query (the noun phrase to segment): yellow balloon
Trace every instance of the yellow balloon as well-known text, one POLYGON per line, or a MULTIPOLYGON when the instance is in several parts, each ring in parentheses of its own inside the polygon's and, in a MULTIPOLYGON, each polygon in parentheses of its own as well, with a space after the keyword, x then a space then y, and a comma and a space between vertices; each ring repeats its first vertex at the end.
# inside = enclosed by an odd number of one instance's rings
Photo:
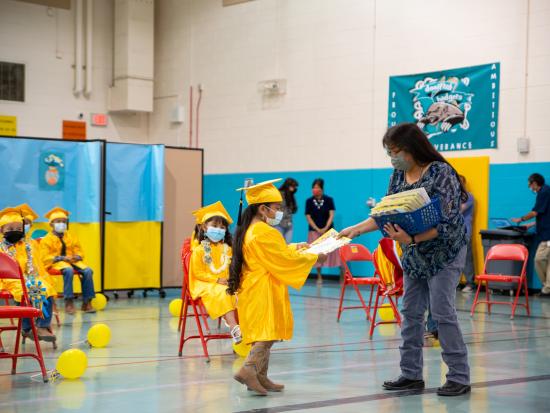
POLYGON ((179 317, 183 303, 182 299, 178 298, 179 299, 174 299, 170 302, 169 306, 169 310, 173 317, 179 317))
POLYGON ((81 377, 84 373, 87 367, 87 357, 85 353, 81 350, 77 349, 70 349, 63 352, 58 359, 56 365, 57 370, 64 378, 69 379, 75 379, 81 377))
POLYGON ((106 324, 100 323, 91 327, 88 332, 87 337, 89 344, 93 347, 97 348, 101 348, 107 346, 110 341, 111 337, 111 332, 109 327, 106 324))
POLYGON ((394 320, 394 315, 393 310, 390 304, 386 303, 384 304, 378 308, 378 313, 383 321, 390 321, 394 320))
POLYGON ((246 344, 242 342, 238 344, 233 343, 233 349, 237 355, 244 358, 247 357, 251 349, 251 344, 246 344))
POLYGON ((94 309, 100 311, 98 310, 103 310, 106 306, 107 305, 107 301, 106 297, 102 294, 101 293, 97 293, 93 299, 91 300, 91 304, 94 309))

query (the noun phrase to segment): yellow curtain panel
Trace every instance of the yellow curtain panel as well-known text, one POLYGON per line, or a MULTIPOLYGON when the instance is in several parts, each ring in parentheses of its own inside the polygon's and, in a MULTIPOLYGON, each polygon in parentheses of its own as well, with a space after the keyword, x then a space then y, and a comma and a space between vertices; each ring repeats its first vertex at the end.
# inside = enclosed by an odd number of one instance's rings
POLYGON ((486 229, 488 225, 489 189, 489 157, 481 157, 450 158, 448 160, 458 172, 466 178, 466 189, 473 194, 474 199, 473 236, 473 247, 474 261, 477 275, 483 269, 484 257, 480 233, 478 232, 482 229, 486 229))
POLYGON ((141 222, 106 222, 105 242, 105 267, 104 288, 108 290, 127 289, 160 288, 161 227, 161 222, 145 221, 141 222))

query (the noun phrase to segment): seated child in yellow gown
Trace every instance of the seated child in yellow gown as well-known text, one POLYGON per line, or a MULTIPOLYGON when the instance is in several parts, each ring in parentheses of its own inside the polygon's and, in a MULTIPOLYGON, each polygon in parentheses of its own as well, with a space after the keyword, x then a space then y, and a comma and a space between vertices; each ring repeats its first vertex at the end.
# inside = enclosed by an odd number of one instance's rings
MULTIPOLYGON (((0 230, 2 237, 0 244, 0 252, 4 253, 13 258, 19 265, 26 281, 32 283, 36 286, 40 285, 41 293, 35 288, 33 305, 42 309, 43 316, 36 319, 38 337, 40 341, 55 342, 56 338, 51 328, 51 322, 53 311, 53 300, 56 294, 41 260, 40 251, 36 242, 25 237, 23 211, 19 208, 6 208, 0 212, 0 230)), ((21 302, 23 292, 20 280, 10 279, 0 280, 0 288, 8 291, 17 303, 21 302)), ((30 321, 29 319, 22 319, 22 336, 33 339, 30 321)), ((29 296, 34 295, 29 290, 29 296)))
POLYGON ((231 235, 228 228, 233 221, 220 201, 193 212, 199 226, 196 235, 196 243, 192 250, 189 271, 189 290, 193 299, 201 298, 210 318, 215 319, 222 317, 229 328, 234 342, 238 344, 242 341, 241 333, 236 316, 236 298, 226 293, 232 252, 231 245, 231 235))

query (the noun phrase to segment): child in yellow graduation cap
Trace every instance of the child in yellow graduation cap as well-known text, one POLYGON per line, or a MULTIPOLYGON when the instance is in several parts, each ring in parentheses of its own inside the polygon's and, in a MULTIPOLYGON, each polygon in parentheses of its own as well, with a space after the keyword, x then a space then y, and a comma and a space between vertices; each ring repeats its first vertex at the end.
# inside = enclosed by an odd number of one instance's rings
POLYGON ((21 204, 13 208, 20 210, 24 223, 24 230, 26 238, 30 239, 31 234, 31 230, 33 222, 39 217, 33 209, 26 203, 25 204, 21 204))
MULTIPOLYGON (((15 207, 13 207, 19 211, 23 219, 25 236, 26 240, 31 244, 32 248, 36 251, 35 256, 37 260, 39 260, 43 268, 43 262, 41 256, 41 252, 39 242, 36 240, 31 238, 31 232, 32 226, 35 220, 39 218, 39 216, 28 204, 24 203, 15 207)), ((44 271, 44 277, 49 285, 51 285, 54 290, 55 282, 47 272, 48 271, 44 271)), ((55 299, 54 301, 54 311, 55 309, 55 299)), ((55 297, 58 296, 56 292, 55 297)))
POLYGON ((75 314, 73 286, 73 277, 75 273, 79 274, 82 287, 82 296, 83 300, 82 311, 89 313, 95 313, 90 301, 95 297, 93 278, 93 271, 83 262, 84 254, 77 236, 68 231, 68 222, 69 212, 59 207, 56 207, 44 215, 49 221, 52 231, 45 236, 40 243, 42 258, 45 266, 48 270, 53 269, 61 272, 63 276, 63 291, 65 303, 65 310, 67 314, 75 314))
POLYGON ((252 343, 252 348, 243 366, 234 378, 259 394, 266 395, 268 391, 282 391, 284 386, 270 381, 267 376, 269 362, 270 350, 275 341, 291 339, 293 334, 293 319, 289 297, 288 286, 299 289, 303 286, 313 266, 319 260, 321 261, 327 257, 299 252, 297 245, 287 245, 282 235, 274 226, 278 225, 283 215, 281 193, 272 183, 280 181, 274 180, 240 189, 246 191, 246 200, 249 205, 244 212, 236 231, 233 246, 233 259, 231 264, 228 293, 238 295, 238 311, 244 343, 252 343))
MULTIPOLYGON (((51 328, 51 321, 53 309, 53 298, 55 294, 55 290, 49 282, 49 278, 40 258, 40 252, 36 243, 31 243, 25 236, 23 218, 20 208, 6 208, 0 212, 0 230, 3 236, 0 246, 0 251, 8 255, 18 262, 26 281, 38 288, 34 288, 29 293, 32 304, 38 308, 42 309, 43 317, 36 319, 37 331, 39 340, 55 342, 56 338, 51 328)), ((1 280, 0 288, 8 291, 14 298, 15 302, 21 302, 22 293, 21 284, 19 280, 1 280)), ((22 335, 32 339, 30 320, 23 318, 22 335)))
POLYGON ((233 221, 220 201, 193 212, 198 224, 196 235, 197 244, 192 250, 189 272, 189 289, 194 300, 200 297, 209 315, 213 320, 222 317, 230 328, 232 339, 237 344, 242 341, 240 328, 237 322, 236 311, 236 301, 234 296, 227 294, 227 288, 229 272, 229 267, 231 260, 231 236, 229 228, 233 221))

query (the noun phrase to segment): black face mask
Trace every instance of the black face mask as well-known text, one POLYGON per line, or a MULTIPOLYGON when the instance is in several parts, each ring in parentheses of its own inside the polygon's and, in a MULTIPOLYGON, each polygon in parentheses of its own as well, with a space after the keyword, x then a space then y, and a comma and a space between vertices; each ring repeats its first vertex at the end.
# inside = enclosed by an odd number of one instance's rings
POLYGON ((8 231, 4 233, 4 239, 10 243, 10 244, 14 244, 21 240, 24 236, 24 232, 22 231, 15 230, 13 231, 8 231))

